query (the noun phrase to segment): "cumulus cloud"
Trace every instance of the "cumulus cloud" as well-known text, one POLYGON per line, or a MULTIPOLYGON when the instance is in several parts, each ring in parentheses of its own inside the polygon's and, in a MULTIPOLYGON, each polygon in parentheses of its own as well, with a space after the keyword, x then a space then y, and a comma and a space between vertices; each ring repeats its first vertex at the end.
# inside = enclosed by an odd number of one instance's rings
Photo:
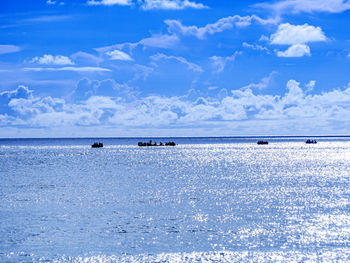
POLYGON ((271 35, 270 40, 271 44, 286 45, 303 44, 311 42, 315 42, 326 41, 327 38, 320 27, 315 27, 311 25, 306 24, 302 25, 292 25, 288 23, 283 24, 279 25, 277 32, 271 35))
POLYGON ((8 106, 9 102, 13 99, 17 99, 21 98, 24 99, 28 99, 32 97, 32 92, 34 92, 27 87, 26 86, 20 85, 17 89, 10 91, 5 91, 0 93, 0 114, 8 114, 10 109, 8 106))
POLYGON ((132 5, 132 1, 130 0, 104 0, 98 1, 94 0, 90 0, 86 2, 88 3, 87 4, 91 6, 102 5, 106 6, 121 5, 127 6, 128 5, 132 5))
POLYGON ((234 26, 239 27, 246 27, 252 24, 253 20, 263 25, 268 24, 275 24, 278 22, 274 19, 263 19, 255 15, 249 16, 244 16, 244 17, 237 15, 226 17, 219 19, 216 23, 208 24, 203 27, 191 26, 184 26, 180 21, 176 20, 165 20, 165 22, 168 26, 168 31, 171 33, 175 33, 190 36, 194 36, 200 39, 206 38, 206 35, 210 35, 230 29, 234 27, 234 26))
POLYGON ((191 70, 195 72, 203 72, 203 70, 199 65, 192 63, 188 61, 184 58, 183 57, 169 56, 166 55, 161 53, 158 53, 150 57, 152 60, 157 61, 158 61, 162 59, 167 60, 175 60, 186 65, 187 66, 189 70, 191 70))
POLYGON ((271 4, 269 3, 262 3, 255 5, 257 7, 270 9, 274 11, 279 14, 289 13, 293 13, 293 14, 305 12, 308 13, 321 12, 336 13, 340 13, 350 9, 350 1, 346 0, 282 0, 271 4))
POLYGON ((82 101, 86 100, 90 97, 95 96, 104 96, 106 97, 111 96, 117 98, 123 97, 124 99, 128 99, 133 98, 136 93, 135 89, 124 83, 119 83, 112 79, 105 79, 100 81, 98 80, 91 80, 87 78, 82 78, 84 79, 79 80, 77 84, 70 97, 74 101, 82 101))
POLYGON ((278 45, 291 45, 287 50, 283 51, 278 51, 276 56, 283 57, 296 57, 311 56, 310 47, 305 43, 315 42, 319 42, 326 41, 327 38, 321 28, 306 24, 302 25, 292 25, 288 23, 283 24, 279 25, 277 32, 270 36, 270 43, 278 45))
POLYGON ((109 56, 110 56, 111 61, 112 60, 116 60, 131 61, 133 60, 128 54, 119 50, 113 50, 105 53, 109 56))
POLYGON ((22 49, 21 48, 17 46, 13 45, 0 45, 0 55, 3 54, 18 52, 22 49))
POLYGON ((296 57, 311 56, 310 50, 309 46, 308 46, 304 44, 297 44, 290 46, 287 50, 283 51, 278 51, 277 54, 278 57, 296 57))
POLYGON ((3 99, 7 99, 9 100, 15 98, 27 98, 31 97, 33 90, 31 90, 27 87, 23 85, 19 85, 17 88, 17 89, 10 91, 5 91, 0 93, 0 97, 3 99))
POLYGON ((34 57, 30 62, 30 63, 34 63, 48 65, 74 65, 74 64, 68 57, 60 55, 54 56, 49 54, 45 54, 41 57, 34 57))
POLYGON ((235 52, 233 55, 225 57, 218 56, 214 56, 210 57, 210 59, 212 62, 213 67, 215 68, 215 72, 218 73, 222 72, 225 69, 227 62, 233 61, 235 60, 237 56, 242 54, 243 53, 239 51, 235 51, 235 52))
POLYGON ((208 8, 208 7, 202 4, 187 0, 141 0, 141 8, 145 10, 155 9, 174 10, 179 10, 188 8, 199 9, 204 9, 208 8))

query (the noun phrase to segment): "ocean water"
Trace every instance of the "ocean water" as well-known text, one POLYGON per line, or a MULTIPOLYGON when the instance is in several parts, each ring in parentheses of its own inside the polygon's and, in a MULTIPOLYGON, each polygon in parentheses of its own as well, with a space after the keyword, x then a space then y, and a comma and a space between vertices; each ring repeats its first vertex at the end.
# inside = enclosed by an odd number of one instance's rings
POLYGON ((137 147, 137 142, 146 138, 98 139, 105 144, 105 148, 93 149, 89 146, 97 139, 0 139, 0 262, 337 262, 350 262, 350 137, 317 137, 318 143, 314 145, 306 145, 302 137, 269 137, 269 145, 257 145, 256 141, 262 138, 157 138, 152 141, 174 141, 179 144, 174 147, 137 147))

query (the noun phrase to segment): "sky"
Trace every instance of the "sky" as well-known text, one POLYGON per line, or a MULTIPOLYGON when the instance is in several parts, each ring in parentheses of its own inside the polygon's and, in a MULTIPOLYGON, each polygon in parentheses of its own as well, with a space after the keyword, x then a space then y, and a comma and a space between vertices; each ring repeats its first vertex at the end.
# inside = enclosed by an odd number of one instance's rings
POLYGON ((123 137, 146 136, 238 136, 295 135, 350 135, 350 0, 282 0, 278 1, 175 0, 1 0, 0 8, 0 137, 123 137))

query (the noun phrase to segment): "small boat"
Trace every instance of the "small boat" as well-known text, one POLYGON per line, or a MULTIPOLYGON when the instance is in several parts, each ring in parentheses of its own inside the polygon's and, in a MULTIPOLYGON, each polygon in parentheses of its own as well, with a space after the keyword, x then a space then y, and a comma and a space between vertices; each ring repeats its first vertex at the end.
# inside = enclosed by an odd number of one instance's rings
POLYGON ((317 144, 317 141, 315 140, 311 140, 309 139, 304 142, 307 144, 317 144))
POLYGON ((94 148, 102 148, 103 147, 103 143, 99 142, 98 143, 96 142, 92 144, 91 147, 94 148))
POLYGON ((261 141, 263 140, 259 141, 256 143, 259 145, 267 145, 268 143, 268 141, 261 141))

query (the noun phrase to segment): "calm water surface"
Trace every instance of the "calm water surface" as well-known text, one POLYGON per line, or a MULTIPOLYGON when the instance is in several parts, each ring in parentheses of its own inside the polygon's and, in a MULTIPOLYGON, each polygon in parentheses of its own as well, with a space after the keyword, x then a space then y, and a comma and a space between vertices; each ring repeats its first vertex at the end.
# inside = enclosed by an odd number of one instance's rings
POLYGON ((91 150, 90 145, 94 139, 0 140, 0 262, 241 262, 350 262, 350 138, 320 138, 317 145, 306 145, 303 138, 272 138, 269 145, 256 145, 256 138, 181 138, 177 147, 136 147, 137 139, 104 139, 105 148, 91 150))

